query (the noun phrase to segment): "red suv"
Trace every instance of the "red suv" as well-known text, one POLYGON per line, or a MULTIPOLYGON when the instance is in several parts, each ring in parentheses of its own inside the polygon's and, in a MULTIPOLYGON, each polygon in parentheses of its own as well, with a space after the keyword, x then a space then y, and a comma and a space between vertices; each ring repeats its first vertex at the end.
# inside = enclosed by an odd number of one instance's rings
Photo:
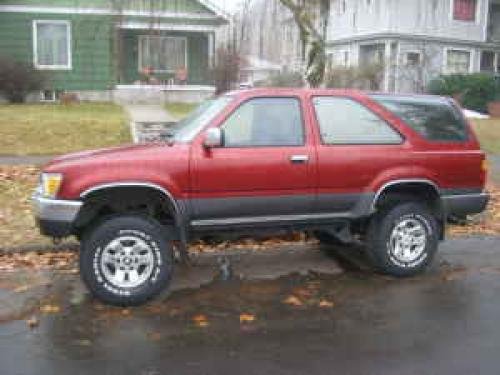
POLYGON ((34 197, 37 220, 43 234, 57 238, 74 235, 81 239, 80 269, 84 282, 97 297, 108 303, 122 305, 140 304, 155 296, 169 284, 173 265, 173 242, 185 255, 188 242, 195 238, 235 231, 239 233, 266 230, 309 230, 323 243, 341 245, 360 239, 364 241, 378 270, 396 276, 414 275, 427 267, 435 255, 439 241, 444 239, 444 227, 449 217, 478 213, 485 209, 489 196, 484 192, 486 173, 485 156, 461 111, 451 99, 441 97, 371 94, 349 91, 288 89, 259 89, 230 93, 206 102, 173 129, 170 139, 163 143, 140 145, 72 154, 55 159, 44 168, 40 185, 34 197))

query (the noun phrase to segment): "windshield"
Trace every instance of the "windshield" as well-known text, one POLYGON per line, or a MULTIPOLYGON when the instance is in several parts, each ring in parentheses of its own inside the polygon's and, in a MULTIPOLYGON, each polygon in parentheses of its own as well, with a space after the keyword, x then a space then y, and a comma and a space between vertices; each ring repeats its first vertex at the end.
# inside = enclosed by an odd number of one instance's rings
POLYGON ((233 99, 231 96, 223 96, 218 98, 206 101, 202 104, 187 117, 179 122, 179 123, 172 128, 174 141, 182 143, 188 143, 192 141, 196 135, 216 117, 233 99))

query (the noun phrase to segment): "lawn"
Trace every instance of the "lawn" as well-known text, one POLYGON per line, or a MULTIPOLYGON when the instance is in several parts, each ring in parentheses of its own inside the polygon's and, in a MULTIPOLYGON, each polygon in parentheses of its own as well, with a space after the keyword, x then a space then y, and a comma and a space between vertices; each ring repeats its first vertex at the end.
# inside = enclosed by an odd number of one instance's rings
POLYGON ((494 118, 496 119, 480 120, 473 120, 475 130, 481 143, 482 148, 489 153, 494 154, 500 155, 500 118, 494 118))
POLYGON ((194 110, 199 104, 183 103, 168 103, 165 105, 165 109, 173 116, 177 119, 180 120, 187 116, 190 112, 194 110))
POLYGON ((37 184, 39 172, 37 168, 28 166, 18 166, 14 167, 0 166, 0 249, 14 248, 20 246, 30 246, 35 245, 46 246, 50 244, 50 240, 44 238, 38 234, 31 210, 30 198, 33 191, 37 184))
POLYGON ((130 142, 131 140, 127 119, 120 107, 112 104, 99 103, 66 105, 58 104, 46 104, 0 105, 0 155, 53 155, 76 151, 112 146, 130 142))

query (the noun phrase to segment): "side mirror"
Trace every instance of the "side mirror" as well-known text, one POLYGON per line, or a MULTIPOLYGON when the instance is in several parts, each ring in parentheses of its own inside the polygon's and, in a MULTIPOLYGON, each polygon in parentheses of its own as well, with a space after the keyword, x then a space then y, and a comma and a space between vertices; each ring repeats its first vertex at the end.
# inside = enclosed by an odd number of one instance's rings
POLYGON ((222 147, 223 145, 223 133, 221 129, 219 128, 210 128, 205 132, 205 136, 203 144, 205 148, 213 148, 222 147))

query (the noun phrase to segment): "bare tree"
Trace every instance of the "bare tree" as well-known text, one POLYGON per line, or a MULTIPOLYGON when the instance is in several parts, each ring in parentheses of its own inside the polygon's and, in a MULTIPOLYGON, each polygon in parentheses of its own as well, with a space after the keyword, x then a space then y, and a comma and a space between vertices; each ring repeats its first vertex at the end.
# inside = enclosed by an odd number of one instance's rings
POLYGON ((307 5, 308 1, 302 0, 280 0, 281 4, 290 10, 299 29, 300 37, 306 56, 306 65, 304 77, 310 87, 317 87, 322 84, 325 76, 326 64, 326 42, 330 16, 330 0, 318 0, 319 10, 319 22, 316 23, 315 17, 309 5, 307 5))

